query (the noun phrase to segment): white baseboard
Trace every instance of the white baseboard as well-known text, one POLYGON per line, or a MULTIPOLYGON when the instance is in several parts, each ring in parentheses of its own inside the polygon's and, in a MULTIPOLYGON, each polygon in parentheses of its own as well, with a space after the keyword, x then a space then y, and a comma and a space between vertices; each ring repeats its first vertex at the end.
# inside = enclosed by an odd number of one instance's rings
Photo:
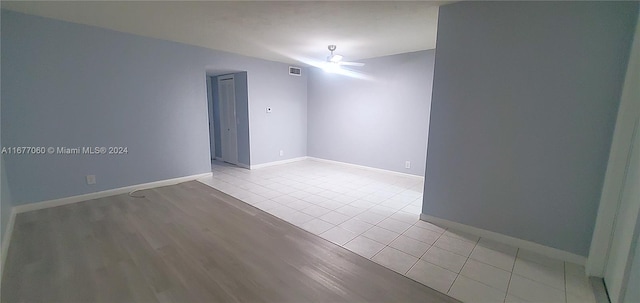
POLYGON ((216 159, 212 159, 212 161, 219 161, 225 164, 232 165, 233 165, 244 168, 249 169, 251 169, 250 165, 238 162, 237 164, 229 163, 230 162, 225 162, 222 158, 218 157, 214 158, 216 159))
POLYGON ((394 171, 383 169, 360 165, 350 163, 331 160, 313 157, 307 157, 308 159, 316 161, 329 163, 349 166, 364 169, 381 172, 390 173, 402 176, 409 177, 420 178, 418 179, 424 180, 423 176, 416 175, 405 173, 394 171))
POLYGON ((444 227, 453 229, 471 234, 477 236, 489 239, 497 242, 531 251, 548 257, 584 266, 586 262, 586 257, 558 249, 550 247, 529 241, 520 239, 502 234, 467 225, 439 218, 424 214, 420 214, 420 219, 444 227))
POLYGON ((15 209, 12 208, 10 216, 6 228, 1 245, 0 260, 0 284, 1 284, 3 273, 11 237, 13 232, 16 214, 15 209))
POLYGON ((75 203, 109 196, 127 193, 136 190, 140 190, 158 187, 162 186, 166 186, 207 177, 212 175, 212 172, 182 177, 164 180, 141 184, 91 193, 80 195, 57 199, 15 206, 13 209, 16 214, 31 211, 75 203))
POLYGON ((250 168, 251 170, 256 169, 258 169, 266 167, 278 165, 290 163, 305 160, 309 157, 304 156, 300 157, 283 160, 259 164, 255 165, 251 165, 250 168))

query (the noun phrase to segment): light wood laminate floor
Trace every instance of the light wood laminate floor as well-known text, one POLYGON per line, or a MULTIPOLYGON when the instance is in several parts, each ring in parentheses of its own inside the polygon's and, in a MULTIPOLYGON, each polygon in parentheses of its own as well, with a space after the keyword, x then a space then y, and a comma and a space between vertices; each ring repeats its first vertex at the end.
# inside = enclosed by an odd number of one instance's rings
POLYGON ((425 286, 203 184, 194 181, 177 185, 141 191, 145 198, 137 198, 121 195, 20 214, 16 218, 15 225, 2 281, 1 302, 459 302, 425 286))

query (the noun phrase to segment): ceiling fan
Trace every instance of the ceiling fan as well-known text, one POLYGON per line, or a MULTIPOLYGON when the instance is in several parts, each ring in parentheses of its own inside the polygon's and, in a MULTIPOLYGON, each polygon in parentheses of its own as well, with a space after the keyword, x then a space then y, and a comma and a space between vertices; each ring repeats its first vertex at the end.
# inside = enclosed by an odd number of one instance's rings
POLYGON ((328 50, 330 51, 330 55, 327 58, 327 62, 333 64, 340 66, 363 66, 366 64, 358 62, 354 62, 342 61, 343 57, 344 56, 337 54, 333 54, 336 49, 336 45, 328 45, 328 50))

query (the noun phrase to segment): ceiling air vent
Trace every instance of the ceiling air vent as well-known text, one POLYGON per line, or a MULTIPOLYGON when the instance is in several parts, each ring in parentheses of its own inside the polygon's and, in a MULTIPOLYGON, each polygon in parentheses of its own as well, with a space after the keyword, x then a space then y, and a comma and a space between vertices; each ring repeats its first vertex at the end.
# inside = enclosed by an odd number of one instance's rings
POLYGON ((289 66, 289 75, 297 76, 301 76, 301 68, 299 67, 289 66))

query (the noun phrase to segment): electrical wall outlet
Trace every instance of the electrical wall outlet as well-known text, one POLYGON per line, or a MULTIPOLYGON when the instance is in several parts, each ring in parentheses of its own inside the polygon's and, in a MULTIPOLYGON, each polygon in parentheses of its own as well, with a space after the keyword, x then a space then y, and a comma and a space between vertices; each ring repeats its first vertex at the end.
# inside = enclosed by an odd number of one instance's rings
POLYGON ((412 166, 411 165, 410 161, 406 161, 405 164, 405 168, 408 169, 412 166))
POLYGON ((96 184, 96 176, 94 175, 88 175, 87 174, 86 179, 87 184, 91 185, 96 184))
POLYGON ((279 156, 283 156, 284 155, 284 151, 282 150, 279 151, 279 156))

